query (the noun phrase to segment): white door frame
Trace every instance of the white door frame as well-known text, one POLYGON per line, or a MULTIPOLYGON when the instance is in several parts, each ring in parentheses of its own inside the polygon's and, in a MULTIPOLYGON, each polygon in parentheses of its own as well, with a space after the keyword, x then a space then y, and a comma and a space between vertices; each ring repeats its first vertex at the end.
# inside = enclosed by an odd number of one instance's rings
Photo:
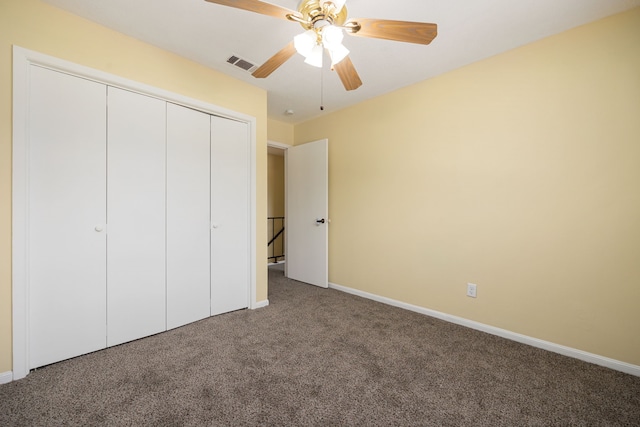
POLYGON ((210 114, 243 122, 248 124, 250 144, 250 192, 249 196, 250 276, 249 308, 253 309, 263 305, 256 300, 256 121, 254 117, 151 86, 19 47, 13 46, 13 154, 12 177, 12 309, 13 331, 13 363, 12 374, 14 381, 24 377, 29 373, 28 318, 29 309, 28 244, 28 156, 29 152, 28 139, 28 107, 29 69, 32 64, 150 96, 198 110, 210 114))
POLYGON ((287 150, 289 148, 293 146, 294 145, 279 142, 268 140, 267 143, 268 146, 271 147, 283 150, 287 150))

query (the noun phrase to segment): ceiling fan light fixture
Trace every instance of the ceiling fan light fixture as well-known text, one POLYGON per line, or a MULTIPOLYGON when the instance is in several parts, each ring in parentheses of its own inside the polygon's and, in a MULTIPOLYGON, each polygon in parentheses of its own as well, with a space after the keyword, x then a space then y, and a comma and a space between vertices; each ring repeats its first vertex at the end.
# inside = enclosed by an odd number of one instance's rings
POLYGON ((322 28, 322 41, 324 46, 329 49, 333 48, 335 46, 341 45, 344 35, 342 29, 333 25, 329 25, 322 28))
POLYGON ((311 51, 311 52, 306 58, 304 62, 310 65, 315 67, 322 68, 323 62, 323 49, 321 45, 316 44, 311 51))
POLYGON ((306 58, 310 55, 313 49, 317 44, 317 36, 314 30, 309 30, 294 37, 294 46, 297 52, 306 58))
POLYGON ((340 44, 339 45, 334 47, 330 49, 328 49, 332 64, 332 67, 340 62, 349 55, 350 52, 344 45, 340 44))

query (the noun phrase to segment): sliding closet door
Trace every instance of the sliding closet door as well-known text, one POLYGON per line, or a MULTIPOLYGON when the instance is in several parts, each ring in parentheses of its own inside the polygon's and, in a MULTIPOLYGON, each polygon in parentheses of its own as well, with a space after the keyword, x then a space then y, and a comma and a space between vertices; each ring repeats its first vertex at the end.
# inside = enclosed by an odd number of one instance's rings
POLYGON ((210 115, 173 104, 167 103, 167 328, 174 328, 210 316, 210 115))
POLYGON ((38 367, 106 347, 106 269, 105 262, 106 240, 104 231, 106 210, 105 204, 106 190, 105 174, 106 160, 106 86, 101 84, 35 66, 30 66, 29 121, 29 203, 28 230, 29 245, 29 368, 38 367))
POLYGON ((119 89, 108 87, 108 165, 107 218, 108 222, 107 267, 108 288, 107 297, 107 341, 109 346, 114 345, 163 331, 166 327, 165 242, 165 216, 166 102, 119 89))
POLYGON ((211 221, 212 225, 211 242, 211 263, 212 275, 211 298, 211 314, 214 315, 248 307, 249 295, 249 188, 249 141, 247 124, 223 118, 211 116, 211 221))

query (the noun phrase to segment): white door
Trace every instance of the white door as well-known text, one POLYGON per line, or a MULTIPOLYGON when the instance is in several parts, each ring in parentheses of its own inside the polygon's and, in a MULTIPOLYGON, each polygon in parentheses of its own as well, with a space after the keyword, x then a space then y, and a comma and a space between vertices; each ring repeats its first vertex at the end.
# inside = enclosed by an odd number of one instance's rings
POLYGON ((250 161, 248 124, 211 115, 211 316, 248 307, 250 279, 249 203, 250 197, 249 175, 250 161))
POLYGON ((165 238, 165 214, 166 102, 109 86, 108 95, 108 156, 107 219, 108 223, 107 260, 108 291, 107 296, 107 343, 111 346, 166 330, 165 238))
POLYGON ((29 338, 30 358, 28 368, 34 368, 97 350, 106 347, 106 239, 104 229, 106 221, 106 86, 101 84, 31 65, 29 101, 29 168, 28 234, 29 244, 29 338))
POLYGON ((289 278, 322 287, 328 288, 328 142, 327 139, 288 148, 286 152, 286 228, 286 274, 289 278))
POLYGON ((167 108, 167 328, 171 329, 210 316, 210 115, 192 109, 168 103, 167 108))

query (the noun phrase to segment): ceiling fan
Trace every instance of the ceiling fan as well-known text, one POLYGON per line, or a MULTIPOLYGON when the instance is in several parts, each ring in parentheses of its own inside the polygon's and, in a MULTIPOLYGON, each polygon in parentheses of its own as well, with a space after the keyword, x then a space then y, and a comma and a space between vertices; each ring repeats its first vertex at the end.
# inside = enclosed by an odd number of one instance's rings
POLYGON ((437 36, 437 24, 428 23, 375 19, 348 19, 345 4, 346 0, 301 0, 296 11, 258 0, 205 0, 211 3, 228 6, 299 23, 306 30, 252 73, 255 78, 265 78, 282 65, 297 52, 305 56, 305 63, 318 67, 322 67, 323 50, 328 50, 332 63, 332 67, 338 74, 346 90, 355 90, 363 84, 349 56, 349 50, 342 45, 343 31, 350 35, 428 45, 437 36))

